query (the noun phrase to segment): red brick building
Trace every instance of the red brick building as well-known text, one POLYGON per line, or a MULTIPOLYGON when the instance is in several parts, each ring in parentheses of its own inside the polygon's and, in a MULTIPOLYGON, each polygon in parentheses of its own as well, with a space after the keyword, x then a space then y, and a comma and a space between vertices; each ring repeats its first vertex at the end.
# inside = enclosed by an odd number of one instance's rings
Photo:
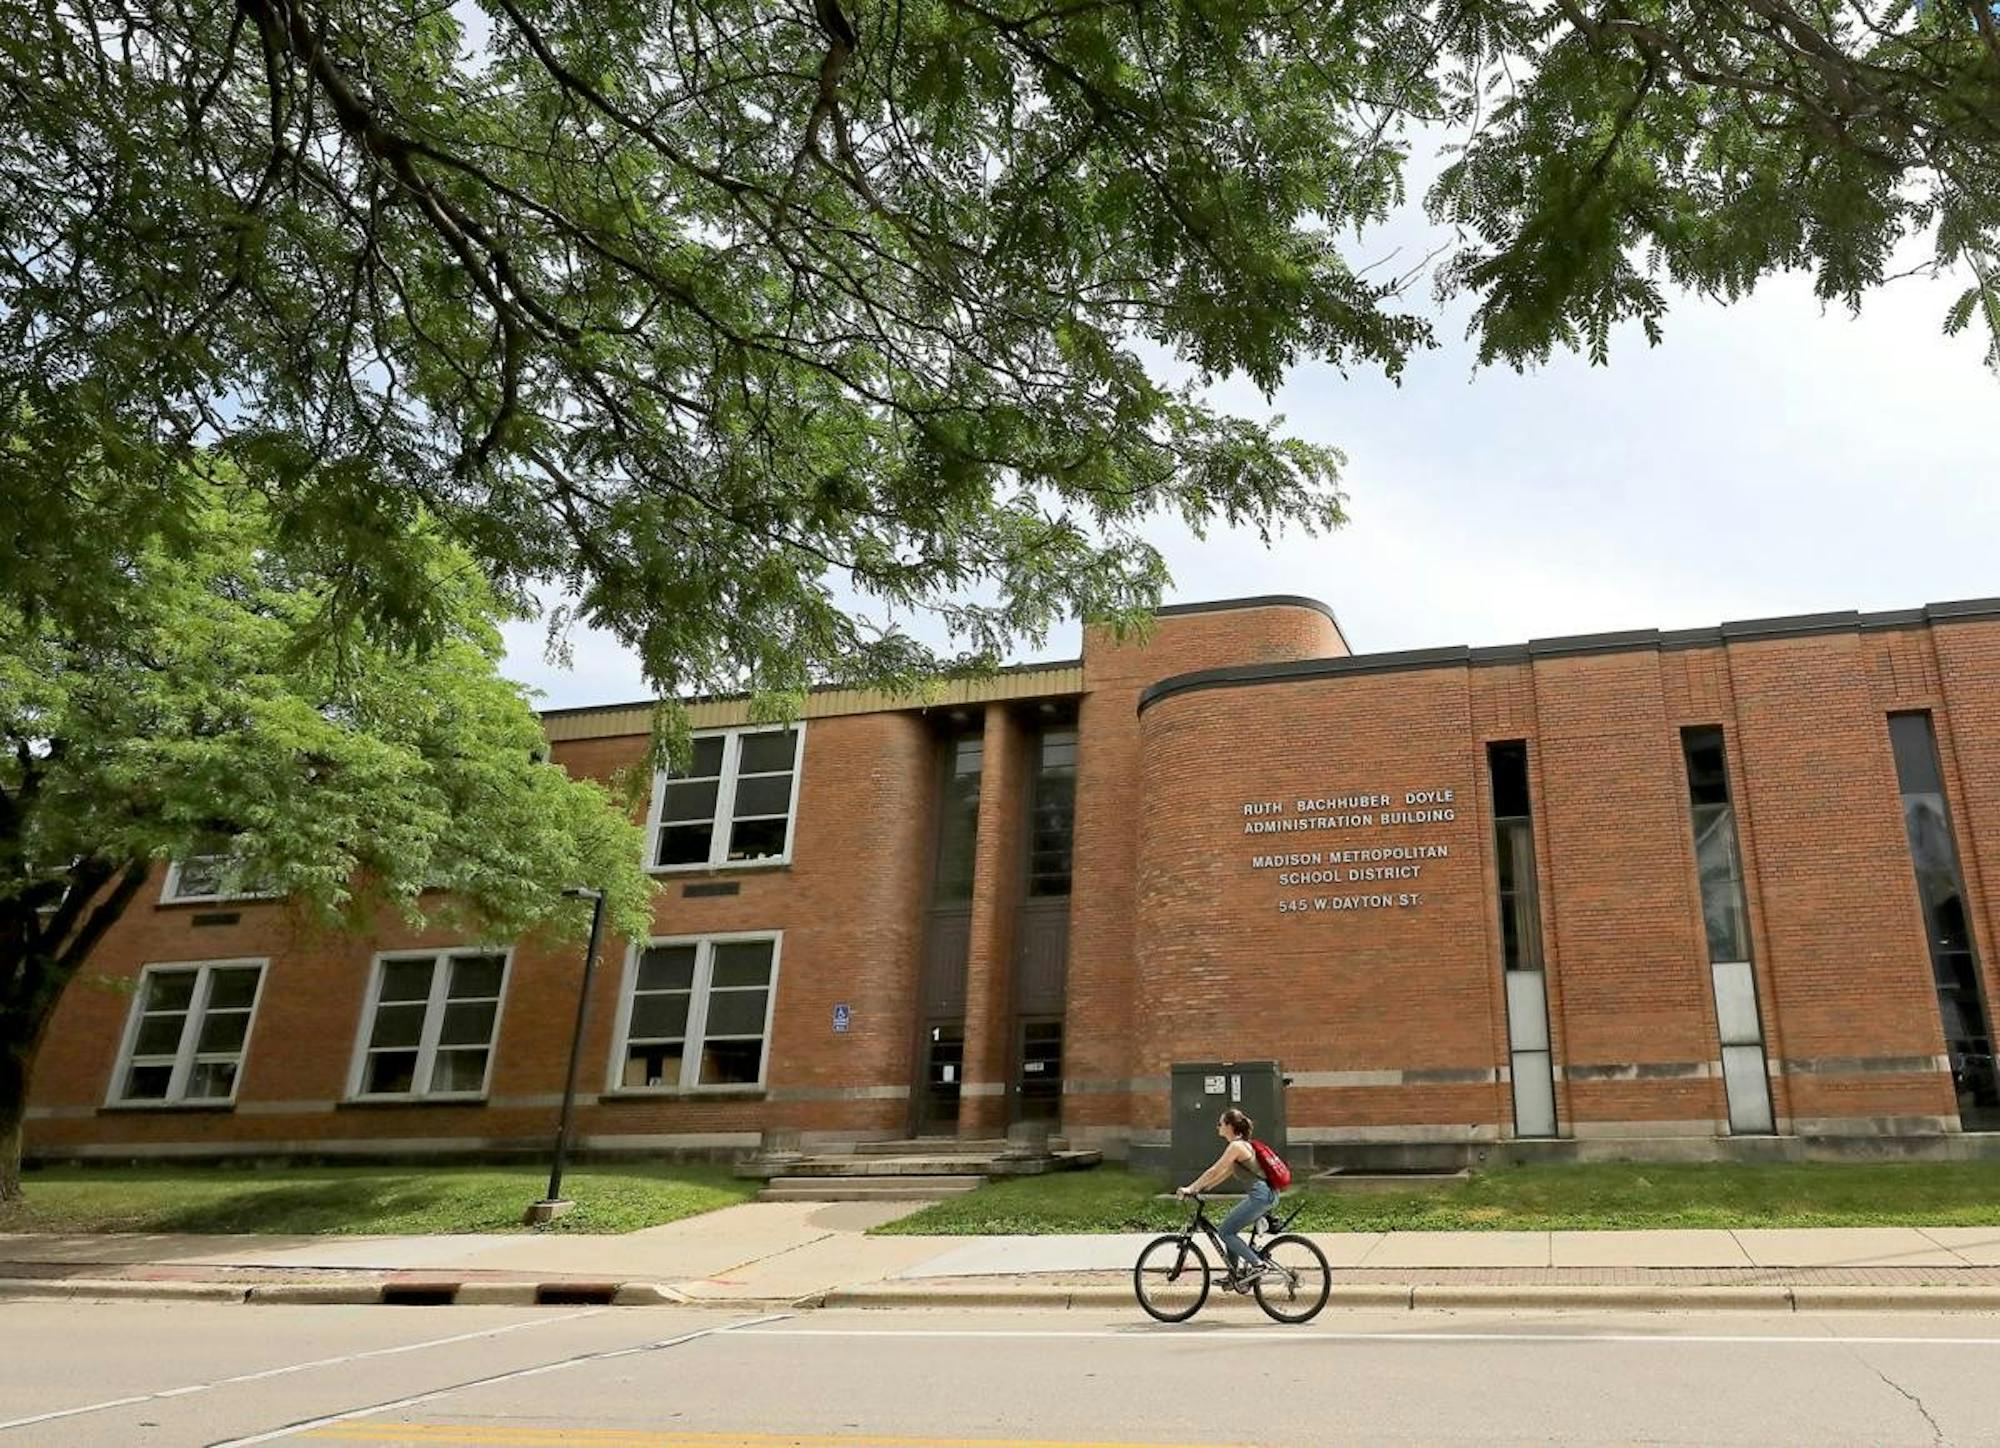
MULTIPOLYGON (((770 1131, 823 1143, 915 1135, 996 1136, 1021 1119, 1054 1121, 1072 1142, 1157 1161, 1165 1143, 1175 1062, 1274 1059, 1284 1067, 1292 1151, 1322 1158, 1978 1152, 2000 1121, 1991 1036, 2000 859, 2000 600, 1542 641, 1516 647, 1353 656, 1329 610, 1307 599, 1262 598, 1164 609, 1146 641, 1089 637, 1081 660, 1012 670, 926 704, 827 690, 794 728, 749 728, 739 703, 701 703, 692 767, 655 785, 646 844, 660 882, 653 939, 609 945, 591 1002, 578 1121, 594 1151, 750 1150, 770 1131)), ((61 1004, 32 1083, 28 1150, 37 1157, 490 1152, 540 1147, 552 1130, 580 974, 580 956, 383 928, 373 939, 318 934, 203 861, 170 871, 107 940, 94 972, 137 989, 79 980, 61 1004)), ((551 712, 545 721, 558 761, 598 776, 641 754, 648 709, 635 705, 551 712)))

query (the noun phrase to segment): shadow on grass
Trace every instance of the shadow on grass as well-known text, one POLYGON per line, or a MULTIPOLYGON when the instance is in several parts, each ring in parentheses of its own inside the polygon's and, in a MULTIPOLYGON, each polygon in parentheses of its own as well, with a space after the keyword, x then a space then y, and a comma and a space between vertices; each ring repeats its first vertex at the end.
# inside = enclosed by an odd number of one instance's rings
MULTIPOLYGON (((422 1231, 421 1220, 449 1213, 450 1182, 429 1183, 405 1177, 378 1178, 328 1178, 283 1185, 249 1184, 225 1196, 150 1212, 145 1230, 170 1233, 209 1234, 253 1233, 306 1235, 422 1231)), ((487 1224, 454 1221, 457 1230, 484 1230, 487 1224)), ((519 1224, 496 1214, 491 1225, 497 1229, 519 1224)))

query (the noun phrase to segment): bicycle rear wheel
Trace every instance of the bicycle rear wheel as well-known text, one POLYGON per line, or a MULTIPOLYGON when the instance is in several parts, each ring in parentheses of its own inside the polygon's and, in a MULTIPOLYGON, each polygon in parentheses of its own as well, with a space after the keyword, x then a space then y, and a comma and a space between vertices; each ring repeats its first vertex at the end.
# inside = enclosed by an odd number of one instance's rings
POLYGON ((1272 1239, 1261 1247, 1270 1266, 1254 1285, 1255 1295, 1264 1312, 1278 1321, 1295 1324, 1309 1321, 1321 1311, 1330 1296, 1330 1267, 1322 1251, 1306 1237, 1288 1233, 1272 1239))
POLYGON ((1156 1320, 1172 1323, 1182 1322, 1193 1316, 1204 1303, 1210 1289, 1210 1267, 1200 1245, 1189 1236, 1167 1235, 1155 1239, 1143 1249, 1133 1269, 1134 1292, 1142 1308, 1156 1320))

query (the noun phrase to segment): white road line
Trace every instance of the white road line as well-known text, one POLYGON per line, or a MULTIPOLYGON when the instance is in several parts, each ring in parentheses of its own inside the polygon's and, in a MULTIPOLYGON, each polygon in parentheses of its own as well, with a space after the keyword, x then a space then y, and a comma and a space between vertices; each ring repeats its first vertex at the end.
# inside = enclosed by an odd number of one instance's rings
POLYGON ((584 1365, 675 1347, 689 1342, 787 1320, 789 1313, 772 1315, 707 1328, 668 1339, 624 1348, 604 1350, 474 1379, 416 1395, 298 1422, 259 1435, 218 1441, 209 1448, 247 1448, 343 1422, 352 1421, 440 1399, 473 1388, 522 1379, 584 1365))
POLYGON ((360 1351, 131 1396, 9 1420, 0 1421, 0 1432, 145 1402, 185 1396, 226 1386, 252 1382, 348 1363, 411 1352, 597 1315, 610 1309, 600 1308, 553 1317, 540 1318, 428 1340, 360 1351))
POLYGON ((2000 1337, 1957 1338, 1953 1337, 1876 1336, 1680 1335, 1621 1333, 1527 1333, 1449 1332, 1376 1333, 1307 1331, 1262 1328, 1192 1331, 1138 1327, 1124 1330, 872 1329, 799 1328, 759 1331, 746 1328, 732 1332, 733 1339, 767 1339, 777 1341, 798 1338, 983 1339, 1057 1340, 1082 1339, 1147 1343, 1167 1342, 1211 1346, 1223 1341, 1275 1346, 1321 1342, 1354 1343, 1605 1343, 1667 1346, 1692 1345, 1852 1346, 1865 1345, 1962 1346, 2000 1348, 2000 1337))

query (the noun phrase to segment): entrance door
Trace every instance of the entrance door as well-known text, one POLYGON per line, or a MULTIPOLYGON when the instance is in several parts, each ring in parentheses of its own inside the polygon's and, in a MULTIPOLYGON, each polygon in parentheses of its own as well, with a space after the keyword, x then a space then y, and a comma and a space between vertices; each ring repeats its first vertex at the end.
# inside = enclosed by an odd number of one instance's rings
POLYGON ((963 1074, 964 1030, 962 1021, 934 1023, 926 1032, 923 1043, 924 1071, 916 1115, 916 1134, 920 1136, 956 1134, 963 1074))
POLYGON ((1056 1019, 1022 1022, 1015 1096, 1015 1119, 1020 1121, 1058 1123, 1061 1110, 1063 1021, 1056 1019))

